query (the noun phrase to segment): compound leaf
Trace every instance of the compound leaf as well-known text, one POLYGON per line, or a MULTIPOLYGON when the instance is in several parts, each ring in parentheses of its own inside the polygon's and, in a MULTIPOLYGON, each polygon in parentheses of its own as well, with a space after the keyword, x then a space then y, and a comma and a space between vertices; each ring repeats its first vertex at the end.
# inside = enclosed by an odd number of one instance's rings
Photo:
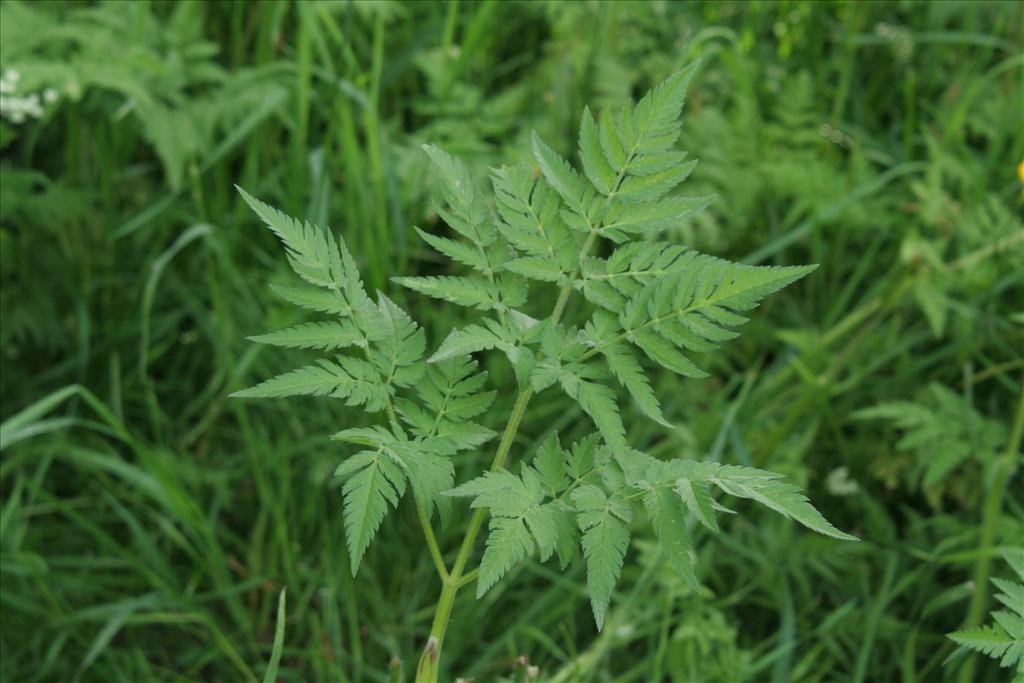
POLYGON ((395 507, 405 490, 406 480, 401 468, 380 450, 374 451, 364 451, 352 457, 338 470, 343 474, 354 472, 346 481, 343 487, 344 505, 344 523, 350 556, 352 573, 355 577, 367 547, 378 529, 389 507, 395 507))
POLYGON ((603 627, 611 595, 620 575, 630 538, 628 527, 614 514, 605 493, 597 486, 584 486, 575 491, 573 497, 578 513, 578 522, 583 533, 581 543, 587 568, 587 588, 598 630, 603 627))
POLYGON ((798 487, 785 481, 781 475, 748 467, 723 465, 713 475, 712 482, 726 493, 742 498, 755 500, 784 516, 792 519, 821 534, 843 540, 858 540, 857 538, 841 531, 825 519, 810 503, 798 487))
POLYGON ((686 527, 686 519, 683 513, 683 505, 679 498, 666 488, 658 487, 646 492, 642 499, 654 532, 672 565, 690 587, 699 592, 700 587, 695 574, 692 553, 692 543, 686 527))
POLYGON ((317 322, 303 323, 281 330, 262 335, 248 337, 252 341, 259 343, 290 348, 332 350, 349 346, 363 346, 367 344, 366 336, 350 321, 343 320, 332 322, 317 322))

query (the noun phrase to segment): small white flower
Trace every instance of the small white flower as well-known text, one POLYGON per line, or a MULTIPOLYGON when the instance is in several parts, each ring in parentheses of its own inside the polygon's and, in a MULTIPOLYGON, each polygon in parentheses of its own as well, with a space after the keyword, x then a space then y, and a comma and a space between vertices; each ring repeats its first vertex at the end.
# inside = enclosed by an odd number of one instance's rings
POLYGON ((47 88, 43 92, 43 98, 44 102, 48 104, 52 104, 56 102, 59 98, 59 94, 57 90, 51 87, 47 88))
POLYGON ((0 95, 0 116, 4 117, 16 124, 22 123, 28 118, 41 118, 44 114, 38 93, 33 93, 23 97, 8 95, 0 95))

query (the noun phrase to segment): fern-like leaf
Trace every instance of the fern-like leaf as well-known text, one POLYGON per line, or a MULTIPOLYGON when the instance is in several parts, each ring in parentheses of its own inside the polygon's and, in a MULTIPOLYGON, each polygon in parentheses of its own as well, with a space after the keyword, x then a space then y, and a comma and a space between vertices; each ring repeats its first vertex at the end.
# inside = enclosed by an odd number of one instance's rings
POLYGON ((644 494, 643 502, 654 531, 671 564, 692 589, 696 591, 700 590, 694 569, 694 561, 692 555, 692 543, 686 525, 683 503, 673 492, 664 488, 653 488, 644 494))
POLYGON ((540 445, 534 457, 533 465, 538 473, 541 483, 546 489, 549 495, 556 495, 562 492, 568 482, 568 474, 566 463, 568 455, 561 448, 557 433, 552 432, 540 445))
POLYGON ((452 228, 468 239, 477 247, 481 249, 492 243, 495 235, 492 227, 488 224, 486 207, 475 182, 463 163, 443 150, 433 145, 424 145, 423 148, 434 164, 441 181, 442 195, 448 207, 448 211, 442 210, 438 211, 452 228))
POLYGON ((886 402, 857 411, 853 416, 857 419, 877 419, 892 422, 904 435, 895 443, 898 450, 912 454, 916 460, 915 475, 923 487, 933 487, 944 481, 958 468, 973 458, 982 462, 995 456, 1007 438, 1005 424, 981 415, 964 396, 940 384, 933 383, 928 386, 925 398, 919 402, 901 401, 886 402))
POLYGON ((232 393, 231 397, 248 398, 271 398, 301 395, 327 396, 343 390, 350 380, 349 376, 338 364, 328 360, 321 360, 316 364, 291 371, 265 381, 253 387, 232 393))
POLYGON ((581 407, 591 418, 605 440, 612 448, 625 445, 625 431, 613 391, 607 386, 601 383, 589 381, 571 373, 563 373, 560 379, 563 388, 569 396, 577 400, 581 407))
POLYGON ((1003 557, 1017 576, 1015 582, 993 577, 992 582, 1000 591, 996 597, 1007 609, 993 611, 994 624, 950 633, 948 637, 963 648, 976 651, 999 660, 1001 667, 1013 667, 1016 672, 1014 683, 1024 679, 1024 548, 1013 548, 1002 552, 1003 557))
POLYGON ((394 282, 413 290, 441 300, 476 309, 505 311, 522 305, 526 300, 526 288, 524 283, 515 279, 506 279, 499 282, 478 278, 455 276, 420 276, 418 277, 401 277, 393 278, 394 282))
MULTIPOLYGON (((719 531, 714 491, 754 500, 818 532, 840 539, 852 539, 820 516, 800 490, 777 475, 749 468, 684 460, 660 461, 629 447, 615 387, 630 395, 645 416, 668 426, 641 356, 684 376, 705 377, 691 356, 714 350, 736 336, 748 313, 766 296, 808 274, 813 267, 771 268, 734 264, 675 245, 644 240, 686 222, 712 199, 672 195, 697 164, 675 148, 686 91, 697 67, 693 65, 662 82, 638 102, 595 117, 585 109, 579 131, 580 172, 534 132, 530 143, 539 175, 527 163, 498 169, 491 173, 495 215, 464 163, 435 146, 425 146, 441 188, 437 214, 452 232, 449 236, 416 229, 428 246, 476 272, 393 278, 416 293, 489 313, 451 332, 426 361, 424 333, 401 308, 382 294, 374 304, 366 294, 344 242, 326 230, 296 221, 244 194, 246 201, 285 244, 290 264, 306 285, 277 290, 290 303, 342 319, 301 325, 257 338, 265 343, 306 348, 360 347, 361 357, 343 355, 285 374, 238 394, 244 396, 327 395, 372 411, 387 408, 388 425, 346 429, 335 437, 362 449, 338 468, 344 482, 346 534, 354 571, 383 518, 409 487, 428 519, 439 508, 443 522, 455 496, 490 512, 489 532, 476 582, 481 596, 516 565, 534 554, 542 563, 557 555, 563 568, 583 551, 594 618, 601 629, 630 544, 630 524, 640 502, 669 561, 694 590, 700 590, 694 567, 695 530, 719 531), (453 454, 478 447, 496 434, 478 423, 496 398, 472 355, 494 350, 508 356, 521 391, 518 407, 533 393, 557 386, 590 417, 598 431, 563 450, 556 434, 549 435, 518 474, 500 468, 454 487, 453 454), (555 310, 541 321, 524 314, 529 283, 554 289, 555 310), (567 318, 577 310, 566 303, 574 288, 598 309, 576 324, 567 318), (603 258, 590 255, 604 240, 614 244, 603 258)), ((512 440, 502 440, 502 461, 512 440)))
POLYGON ((350 310, 349 304, 343 297, 339 297, 335 291, 306 286, 300 287, 294 287, 270 285, 271 290, 286 301, 301 308, 319 312, 340 315, 347 315, 350 310))
POLYGON ((454 480, 454 468, 449 458, 457 450, 455 444, 448 439, 432 436, 410 439, 395 425, 392 431, 380 426, 361 428, 351 428, 333 435, 332 439, 374 448, 374 452, 388 456, 391 462, 398 465, 411 485, 417 500, 429 517, 440 494, 451 488, 454 480))
POLYGON ((423 438, 439 437, 449 441, 456 450, 478 447, 493 437, 495 432, 471 421, 490 408, 496 395, 494 391, 480 391, 487 379, 487 372, 476 373, 477 363, 469 357, 460 357, 440 361, 429 365, 424 375, 416 385, 419 402, 403 399, 396 400, 396 408, 406 423, 410 425, 414 433, 423 438))
POLYGON ((513 518, 493 516, 490 523, 490 532, 486 542, 486 548, 481 561, 477 583, 477 598, 481 597, 516 564, 530 555, 534 549, 533 539, 522 517, 513 518))
MULTIPOLYGON (((605 215, 599 234, 616 242, 624 242, 629 239, 631 234, 653 234, 669 228, 683 224, 685 220, 702 211, 714 200, 714 196, 700 196, 698 197, 670 197, 657 202, 631 203, 625 202, 614 204, 605 215)), ((628 185, 623 186, 623 196, 629 198, 630 189, 628 185)), ((650 247, 644 243, 631 243, 631 246, 650 247)), ((639 195, 639 188, 633 188, 633 196, 639 195)), ((687 174, 694 166, 690 164, 685 167, 687 174)), ((686 174, 681 174, 677 182, 684 180, 686 174)))
POLYGON ((600 352, 605 347, 629 340, 662 366, 684 376, 701 377, 705 375, 684 352, 705 352, 738 335, 733 329, 748 320, 739 313, 755 307, 763 297, 810 273, 815 267, 760 267, 742 266, 689 252, 680 258, 688 261, 688 267, 657 279, 642 287, 625 303, 618 316, 618 326, 605 325, 600 338, 592 338, 593 353, 600 352))
POLYGON ((593 345, 598 346, 611 372, 633 398, 644 414, 662 425, 671 427, 662 414, 660 405, 648 378, 625 342, 619 343, 602 344, 599 340, 609 338, 613 333, 615 322, 611 316, 599 312, 587 325, 585 333, 593 345))
POLYGON ((581 121, 579 136, 579 144, 580 158, 586 176, 602 195, 607 196, 611 194, 616 184, 617 178, 617 172, 607 160, 601 147, 600 135, 597 124, 589 109, 585 107, 581 121))
POLYGON ((843 540, 858 540, 853 536, 842 532, 824 518, 811 504, 796 486, 785 481, 782 475, 746 467, 723 465, 714 472, 711 480, 719 488, 729 494, 737 497, 752 499, 781 514, 796 521, 812 530, 827 536, 843 540))
POLYGON ((493 270, 484 252, 476 245, 454 240, 428 233, 415 226, 416 231, 423 240, 440 253, 483 273, 488 274, 493 270))
POLYGON ((354 260, 342 239, 336 239, 328 230, 296 220, 255 198, 240 188, 236 188, 248 205, 281 240, 286 248, 289 261, 297 274, 311 284, 329 290, 342 299, 345 313, 354 316, 372 305, 366 294, 354 260))
POLYGON ((426 345, 425 333, 405 312, 381 293, 378 298, 379 319, 382 323, 377 333, 378 339, 375 347, 369 355, 371 361, 380 373, 385 384, 406 387, 413 385, 420 377, 426 368, 419 362, 424 353, 426 345))
POLYGON ((557 192, 568 207, 578 216, 588 221, 593 207, 596 192, 564 158, 552 149, 534 132, 531 139, 534 156, 545 178, 552 188, 557 192))
POLYGON ((490 530, 477 584, 477 596, 481 596, 517 563, 529 556, 535 549, 539 549, 542 562, 547 559, 558 547, 560 523, 555 517, 560 514, 556 506, 542 503, 544 496, 542 485, 535 471, 524 467, 522 476, 518 477, 505 470, 490 472, 447 493, 452 496, 474 496, 472 507, 487 507, 491 514, 490 530))
POLYGON ((507 344, 499 325, 489 320, 485 322, 488 326, 472 325, 451 331, 436 352, 429 358, 429 362, 436 362, 469 355, 476 352, 498 348, 502 348, 507 344))
POLYGON ((553 273, 565 274, 571 271, 578 259, 577 246, 570 231, 560 217, 560 205, 557 195, 548 184, 534 177, 529 168, 523 164, 512 167, 499 169, 493 172, 492 179, 497 207, 501 220, 498 226, 503 235, 515 249, 520 250, 532 257, 533 270, 540 272, 544 279, 557 282, 561 280, 561 275, 555 277, 553 273))
POLYGON ((303 323, 271 333, 249 337, 251 341, 259 343, 290 348, 333 350, 350 346, 365 346, 368 342, 364 334, 350 321, 343 320, 335 322, 303 323))
POLYGON ((619 578, 630 538, 629 530, 622 518, 618 516, 603 490, 596 486, 584 486, 574 492, 573 499, 578 512, 578 520, 582 532, 582 548, 587 567, 587 589, 596 623, 599 630, 603 627, 612 592, 619 578))
POLYGON ((338 468, 337 476, 348 476, 343 487, 344 505, 344 523, 350 556, 352 575, 356 575, 363 556, 387 512, 389 506, 394 508, 405 491, 406 479, 400 467, 387 456, 381 448, 376 451, 362 451, 350 458, 338 468))
POLYGON ((948 634, 949 638, 961 646, 998 660, 1003 667, 1013 666, 1024 654, 1024 635, 1019 634, 1013 635, 1001 626, 982 626, 971 629, 966 629, 948 634))

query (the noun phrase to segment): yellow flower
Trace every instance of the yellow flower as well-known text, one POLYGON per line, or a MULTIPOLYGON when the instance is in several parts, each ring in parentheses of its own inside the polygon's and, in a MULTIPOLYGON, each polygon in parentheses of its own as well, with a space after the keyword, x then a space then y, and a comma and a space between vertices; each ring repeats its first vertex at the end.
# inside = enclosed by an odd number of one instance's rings
POLYGON ((1021 182, 1024 183, 1024 160, 1018 166, 1017 170, 1018 172, 1018 177, 1021 182))

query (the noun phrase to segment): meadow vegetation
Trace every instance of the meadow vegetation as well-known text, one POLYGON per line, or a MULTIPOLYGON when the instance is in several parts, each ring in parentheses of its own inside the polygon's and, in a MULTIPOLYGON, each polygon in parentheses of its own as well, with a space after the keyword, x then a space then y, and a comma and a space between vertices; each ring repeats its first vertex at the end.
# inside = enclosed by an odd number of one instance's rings
MULTIPOLYGON (((1024 489, 1020 469, 1024 413, 1023 6, 1010 2, 876 3, 454 2, 0 3, 0 354, 0 488, 0 679, 7 681, 412 681, 443 588, 436 567, 453 567, 474 512, 452 496, 434 514, 414 488, 384 516, 371 544, 356 543, 343 515, 346 459, 358 449, 329 438, 341 432, 361 446, 382 419, 345 403, 388 404, 377 391, 360 401, 302 397, 256 402, 228 397, 319 356, 250 343, 246 338, 316 320, 268 290, 292 291, 298 282, 277 241, 234 188, 343 238, 376 311, 408 310, 431 357, 450 334, 485 317, 424 296, 424 283, 470 272, 433 248, 459 236, 445 194, 451 153, 483 187, 494 174, 509 186, 551 175, 543 160, 561 156, 583 171, 580 113, 618 107, 695 62, 676 149, 698 160, 681 190, 716 200, 643 236, 750 266, 782 266, 795 276, 748 314, 740 336, 694 359, 708 378, 684 379, 637 352, 652 393, 618 390, 622 432, 566 390, 538 392, 509 444, 516 481, 529 486, 518 464, 583 443, 596 430, 656 459, 769 470, 797 484, 829 521, 861 542, 819 536, 723 487, 717 535, 695 507, 686 524, 697 561, 689 578, 638 509, 616 590, 591 608, 585 560, 568 558, 564 568, 526 552, 489 589, 454 592, 438 679, 706 683, 1005 681, 1022 665, 1024 489), (433 519, 438 553, 428 552, 421 525, 433 519)), ((520 372, 496 347, 468 368, 449 357, 429 378, 485 372, 497 394, 450 460, 454 484, 468 485, 490 462, 500 433, 515 410, 520 372)), ((560 307, 560 286, 532 286, 524 310, 539 320, 560 307)), ((568 304, 570 321, 586 323, 581 295, 568 304)), ((550 356, 573 340, 534 340, 550 356)), ((485 554, 483 536, 471 553, 475 568, 485 554)), ((593 254, 607 259, 615 245, 606 239, 593 254)))

